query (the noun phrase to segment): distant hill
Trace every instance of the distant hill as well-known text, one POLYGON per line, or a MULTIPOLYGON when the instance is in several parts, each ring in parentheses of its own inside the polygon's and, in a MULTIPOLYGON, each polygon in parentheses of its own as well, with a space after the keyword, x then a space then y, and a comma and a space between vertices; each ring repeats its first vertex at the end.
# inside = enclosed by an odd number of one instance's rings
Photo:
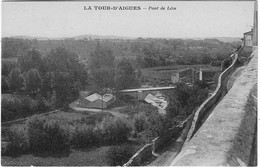
POLYGON ((90 39, 134 39, 136 38, 129 37, 115 36, 111 35, 113 36, 109 36, 95 35, 82 35, 73 37, 71 37, 75 39, 75 40, 90 39))
POLYGON ((38 37, 24 36, 12 36, 9 38, 22 39, 27 39, 31 40, 35 39, 40 40, 48 40, 48 38, 46 37, 38 37))
POLYGON ((209 39, 218 39, 219 41, 231 43, 234 42, 241 42, 241 36, 240 38, 238 37, 214 37, 209 39))
POLYGON ((223 42, 228 43, 237 42, 241 42, 241 37, 215 37, 203 38, 195 37, 191 37, 189 38, 183 38, 181 39, 185 39, 189 40, 187 39, 197 40, 212 39, 216 39, 223 42))
MULTIPOLYGON (((22 36, 13 36, 9 38, 26 39, 33 40, 31 39, 44 40, 59 40, 72 39, 76 40, 93 39, 128 39, 132 40, 137 38, 135 37, 127 37, 111 35, 107 36, 103 35, 90 35, 86 34, 88 35, 82 35, 71 37, 58 37, 54 38, 40 37, 22 36)), ((206 38, 194 37, 190 37, 188 38, 179 38, 182 39, 191 39, 196 40, 213 39, 218 39, 219 41, 231 43, 234 42, 241 42, 241 37, 212 37, 206 38)), ((164 38, 167 39, 176 39, 174 38, 164 38)), ((145 39, 150 39, 148 38, 142 38, 145 39)))
POLYGON ((59 37, 51 38, 43 37, 39 37, 23 36, 12 36, 8 38, 24 39, 28 39, 31 40, 35 39, 40 40, 58 40, 73 39, 77 40, 90 39, 136 39, 132 37, 115 36, 111 35, 112 36, 95 35, 79 35, 81 36, 67 37, 59 37))

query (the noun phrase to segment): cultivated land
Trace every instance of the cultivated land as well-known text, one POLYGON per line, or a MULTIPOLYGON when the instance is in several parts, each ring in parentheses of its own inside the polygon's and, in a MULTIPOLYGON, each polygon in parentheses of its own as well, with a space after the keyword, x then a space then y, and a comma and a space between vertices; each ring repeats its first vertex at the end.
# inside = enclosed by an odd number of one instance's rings
MULTIPOLYGON (((108 150, 113 146, 102 146, 100 147, 94 147, 86 149, 72 149, 71 148, 69 152, 64 152, 57 154, 51 154, 49 153, 36 155, 30 154, 21 155, 17 157, 2 156, 1 163, 4 166, 32 166, 30 165, 37 166, 108 166, 110 165, 109 160, 107 157, 108 150)), ((130 145, 131 145, 134 150, 137 150, 143 146, 135 142, 127 142, 129 143, 124 143, 130 145)))
MULTIPOLYGON (((1 164, 4 166, 31 166, 29 165, 38 166, 109 166, 110 164, 108 156, 108 150, 114 145, 105 145, 103 146, 93 146, 86 149, 77 149, 73 148, 68 151, 57 153, 49 153, 29 154, 25 154, 12 157, 8 156, 2 156, 1 164)), ((53 113, 45 116, 41 116, 51 120, 55 120, 60 121, 66 123, 74 121, 82 121, 80 120, 85 119, 84 121, 88 122, 88 125, 93 125, 97 122, 99 122, 106 116, 114 116, 108 112, 103 112, 105 113, 100 112, 96 113, 92 112, 68 112, 60 111, 55 113, 53 113)), ((6 140, 4 136, 5 132, 8 128, 21 128, 26 127, 26 121, 16 123, 6 126, 2 126, 2 144, 5 144, 4 140, 6 140)), ((123 146, 126 145, 129 145, 136 151, 143 145, 134 141, 127 141, 119 145, 123 146)))

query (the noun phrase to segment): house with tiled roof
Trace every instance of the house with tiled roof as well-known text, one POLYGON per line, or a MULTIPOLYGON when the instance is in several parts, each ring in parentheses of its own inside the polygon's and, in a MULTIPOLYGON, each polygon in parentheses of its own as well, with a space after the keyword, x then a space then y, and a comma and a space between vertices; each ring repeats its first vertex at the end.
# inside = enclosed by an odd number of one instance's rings
POLYGON ((88 108, 106 108, 112 104, 115 100, 115 96, 114 96, 111 94, 106 94, 102 96, 102 95, 95 93, 93 94, 92 94, 86 97, 81 98, 79 102, 79 107, 88 108))

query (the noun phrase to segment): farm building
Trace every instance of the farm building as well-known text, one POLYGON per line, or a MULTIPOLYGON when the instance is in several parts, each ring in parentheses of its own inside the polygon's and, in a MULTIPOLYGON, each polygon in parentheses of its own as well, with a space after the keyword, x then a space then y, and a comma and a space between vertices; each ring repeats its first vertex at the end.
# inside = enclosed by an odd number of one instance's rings
POLYGON ((243 45, 246 46, 253 46, 253 30, 250 31, 245 33, 244 32, 243 45))
POLYGON ((88 108, 106 108, 112 104, 115 100, 115 97, 111 94, 107 94, 103 95, 103 96, 96 93, 95 93, 91 95, 81 99, 79 102, 79 107, 88 108))
POLYGON ((193 83, 198 80, 202 80, 202 69, 201 69, 198 71, 191 68, 186 68, 188 69, 182 70, 172 75, 171 78, 172 83, 182 82, 187 83, 193 83))

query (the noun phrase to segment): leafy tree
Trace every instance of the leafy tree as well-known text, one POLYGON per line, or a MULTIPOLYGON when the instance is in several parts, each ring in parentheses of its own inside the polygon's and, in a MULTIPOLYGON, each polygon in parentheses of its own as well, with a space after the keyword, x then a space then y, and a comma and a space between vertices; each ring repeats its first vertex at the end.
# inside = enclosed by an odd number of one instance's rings
POLYGON ((201 81, 196 81, 194 85, 196 86, 194 87, 198 87, 200 89, 206 89, 208 86, 207 82, 203 80, 201 81))
POLYGON ((21 90, 24 85, 24 79, 21 73, 20 69, 16 68, 13 68, 10 73, 9 75, 9 79, 10 89, 11 90, 15 92, 16 91, 21 91, 21 90))
POLYGON ((101 47, 99 43, 95 51, 90 54, 90 57, 88 63, 88 68, 90 72, 90 81, 92 88, 93 91, 103 90, 105 88, 113 88, 114 86, 114 59, 115 61, 114 55, 113 55, 111 50, 106 48, 101 47))
POLYGON ((105 67, 103 68, 93 69, 90 74, 91 79, 90 83, 91 81, 93 88, 91 88, 95 91, 97 91, 106 88, 113 88, 114 86, 114 73, 111 68, 105 67))
POLYGON ((187 106, 188 100, 190 97, 192 92, 192 88, 191 88, 188 86, 182 83, 178 83, 180 84, 177 84, 176 89, 177 98, 180 103, 181 107, 183 107, 187 106))
POLYGON ((125 163, 132 157, 135 152, 135 149, 130 145, 124 145, 122 146, 112 146, 108 151, 107 156, 109 160, 110 165, 112 166, 116 166, 120 165, 121 166, 125 163))
POLYGON ((48 71, 56 71, 69 72, 73 72, 76 68, 81 67, 79 64, 78 60, 78 56, 76 54, 69 51, 62 47, 57 47, 59 48, 52 49, 47 56, 44 61, 45 61, 48 71))
POLYGON ((34 49, 31 50, 30 49, 26 55, 24 55, 20 56, 18 60, 19 68, 20 66, 21 71, 26 71, 26 72, 33 68, 34 68, 40 71, 43 71, 43 63, 40 52, 34 49))
POLYGON ((39 70, 32 68, 34 69, 30 69, 28 73, 28 76, 26 80, 26 90, 31 93, 35 93, 39 91, 40 91, 42 84, 42 80, 40 75, 38 71, 39 70))
POLYGON ((42 89, 41 88, 42 94, 46 97, 51 96, 54 91, 56 92, 56 97, 57 105, 63 104, 66 106, 70 101, 75 99, 78 95, 80 88, 87 83, 87 74, 86 70, 83 65, 79 63, 79 60, 77 55, 61 47, 57 47, 59 48, 52 49, 46 58, 44 58, 45 65, 48 72, 44 74, 43 79, 44 79, 42 89))
POLYGON ((143 79, 142 74, 142 72, 140 68, 138 68, 136 74, 136 79, 138 83, 139 87, 140 85, 141 84, 143 79))
POLYGON ((54 83, 54 76, 53 72, 47 72, 43 77, 41 91, 41 93, 43 97, 47 97, 51 96, 51 95, 53 91, 54 85, 53 81, 54 83))
POLYGON ((14 62, 10 62, 6 63, 2 62, 2 75, 6 77, 8 77, 8 76, 10 73, 12 69, 13 68, 14 68, 18 65, 14 62))
POLYGON ((142 132, 145 128, 145 124, 147 124, 147 120, 148 118, 145 114, 144 112, 138 112, 138 113, 134 115, 133 120, 134 130, 137 132, 142 132))
POLYGON ((7 93, 9 89, 9 84, 7 78, 4 76, 2 76, 2 86, 1 84, 2 93, 7 93))
POLYGON ((167 91, 162 92, 167 96, 169 100, 169 103, 167 107, 166 112, 167 117, 174 117, 178 115, 179 115, 179 114, 181 111, 181 103, 178 99, 176 91, 176 88, 175 90, 167 91))
POLYGON ((55 91, 57 104, 59 106, 63 105, 65 107, 72 101, 76 99, 78 97, 79 91, 78 85, 75 83, 77 83, 73 78, 73 77, 70 73, 66 72, 56 72, 54 73, 53 86, 54 86, 53 89, 55 91))
POLYGON ((101 45, 99 43, 95 51, 90 54, 90 57, 88 63, 88 68, 91 69, 98 69, 105 66, 108 67, 113 68, 114 66, 114 64, 115 58, 110 49, 103 47, 99 46, 101 45))
POLYGON ((122 59, 117 65, 115 74, 115 78, 116 88, 119 89, 123 89, 130 88, 136 85, 137 82, 136 81, 134 70, 130 61, 126 59, 122 59))

